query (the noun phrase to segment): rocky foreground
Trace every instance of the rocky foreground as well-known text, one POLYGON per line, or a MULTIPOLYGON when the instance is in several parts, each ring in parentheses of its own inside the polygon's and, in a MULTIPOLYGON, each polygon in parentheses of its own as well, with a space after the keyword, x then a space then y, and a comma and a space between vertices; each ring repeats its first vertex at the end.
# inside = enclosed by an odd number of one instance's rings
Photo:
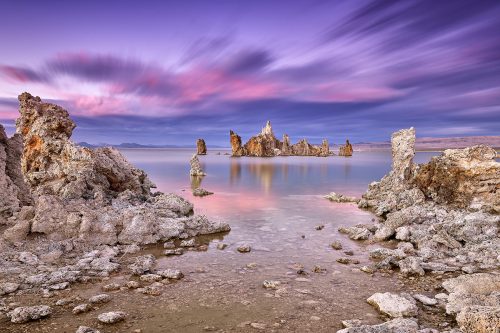
MULTIPOLYGON (((70 118, 68 112, 55 104, 45 103, 38 97, 25 93, 19 96, 20 116, 16 122, 17 132, 12 138, 7 138, 4 128, 0 126, 0 252, 0 296, 19 292, 26 293, 31 291, 48 295, 53 291, 67 289, 72 283, 102 278, 122 269, 137 275, 152 273, 155 261, 154 256, 143 256, 128 264, 128 268, 122 267, 119 258, 125 254, 138 252, 140 245, 184 239, 199 235, 227 231, 231 228, 224 222, 211 221, 203 215, 193 215, 193 205, 178 195, 150 191, 154 186, 145 173, 131 165, 116 149, 110 148, 89 149, 78 146, 70 140, 75 124, 70 118)), ((47 317, 52 312, 49 306, 36 304, 31 307, 12 307, 5 305, 0 297, 0 312, 6 313, 14 324, 47 317)), ((175 271, 153 271, 160 280, 179 279, 181 274, 175 271)), ((121 314, 102 315, 102 322, 120 321, 121 314)), ((82 305, 77 311, 86 311, 86 306, 82 305)))
POLYGON ((302 139, 298 143, 291 145, 289 136, 286 134, 283 135, 283 140, 281 141, 276 138, 272 129, 270 121, 268 121, 265 126, 259 134, 250 138, 247 143, 243 144, 240 136, 230 130, 230 141, 232 149, 232 156, 235 157, 247 156, 262 157, 285 156, 311 156, 326 157, 330 155, 328 140, 324 139, 321 146, 312 145, 308 143, 306 139, 302 139))
POLYGON ((415 130, 411 128, 394 133, 392 137, 392 171, 379 182, 373 182, 360 200, 333 193, 326 198, 338 202, 358 202, 358 207, 372 210, 381 218, 378 225, 363 225, 338 229, 351 239, 372 242, 396 243, 395 248, 380 247, 371 251, 370 256, 375 263, 364 270, 369 272, 399 270, 401 274, 412 279, 429 274, 439 275, 449 271, 458 277, 443 282, 442 286, 448 293, 440 293, 432 296, 401 294, 386 292, 374 294, 367 301, 388 317, 388 321, 379 325, 365 325, 349 322, 346 329, 339 331, 343 333, 376 332, 408 333, 413 332, 440 332, 433 329, 425 329, 418 326, 416 302, 432 307, 443 307, 448 315, 454 315, 459 328, 445 332, 484 333, 498 333, 500 329, 500 242, 499 232, 500 216, 500 163, 494 161, 497 155, 494 149, 481 145, 468 148, 446 150, 442 155, 432 158, 428 164, 416 165, 413 161, 415 150, 415 130))

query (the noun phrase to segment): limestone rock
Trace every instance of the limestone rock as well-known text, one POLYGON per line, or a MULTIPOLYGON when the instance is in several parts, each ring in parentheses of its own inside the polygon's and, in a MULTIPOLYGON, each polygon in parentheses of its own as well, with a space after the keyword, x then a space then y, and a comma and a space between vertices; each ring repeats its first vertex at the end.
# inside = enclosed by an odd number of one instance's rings
POLYGON ((415 184, 426 196, 439 204, 445 204, 457 208, 467 208, 474 204, 476 206, 485 206, 496 213, 500 213, 500 163, 495 161, 497 154, 495 149, 482 145, 461 149, 453 149, 445 150, 442 155, 433 157, 430 162, 419 167, 415 180, 415 184))
POLYGON ((324 196, 327 199, 333 202, 341 203, 345 203, 349 202, 358 203, 359 201, 359 199, 355 197, 343 195, 344 194, 339 194, 335 192, 332 192, 324 196))
POLYGON ((94 150, 77 146, 70 139, 72 132, 76 125, 69 117, 68 112, 55 104, 43 103, 39 97, 34 97, 27 93, 19 95, 20 106, 19 110, 20 116, 16 122, 17 132, 22 135, 24 148, 21 161, 21 165, 24 176, 36 195, 57 195, 66 199, 76 199, 80 198, 89 199, 111 195, 129 190, 135 194, 148 194, 150 189, 154 186, 143 171, 135 168, 127 162, 123 156, 114 148, 101 148, 94 150))
POLYGON ((113 312, 108 312, 98 315, 98 320, 103 323, 110 324, 112 324, 125 320, 126 316, 126 313, 121 311, 115 311, 113 312))
POLYGON ((339 149, 339 156, 344 156, 348 157, 353 155, 353 148, 348 139, 346 141, 345 145, 340 146, 339 149))
POLYGON ((10 319, 12 323, 25 323, 29 321, 36 320, 49 316, 52 312, 52 310, 49 306, 43 305, 37 306, 18 307, 6 314, 10 319))
POLYGON ((199 160, 197 154, 194 154, 191 159, 190 162, 190 167, 191 167, 190 171, 190 175, 193 176, 204 176, 206 175, 203 171, 199 160))
POLYGON ((242 142, 241 137, 231 130, 230 131, 230 142, 232 150, 232 156, 234 157, 238 157, 246 155, 246 153, 244 147, 242 146, 242 142))
POLYGON ((320 148, 320 151, 319 156, 324 157, 328 157, 330 155, 329 144, 327 139, 323 139, 322 144, 320 148))
POLYGON ((200 155, 206 155, 207 153, 207 148, 204 140, 202 139, 197 139, 197 154, 200 155))
POLYGON ((85 326, 79 326, 76 332, 74 333, 102 333, 99 330, 85 326))
POLYGON ((466 307, 457 315, 456 320, 459 325, 461 330, 465 333, 497 333, 500 328, 500 306, 493 307, 491 306, 473 306, 469 307, 466 307))
POLYGON ((417 315, 418 309, 414 299, 410 297, 406 298, 398 295, 386 292, 387 293, 377 293, 373 295, 369 298, 367 300, 368 303, 376 307, 380 312, 385 314, 393 318, 404 317, 413 317, 417 315))
POLYGON ((292 152, 290 143, 290 139, 288 135, 284 133, 283 138, 281 152, 281 156, 287 156, 292 155, 292 152))
POLYGON ((398 318, 376 325, 362 325, 358 326, 350 327, 337 331, 337 333, 417 333, 419 328, 418 324, 415 320, 404 318, 398 318))

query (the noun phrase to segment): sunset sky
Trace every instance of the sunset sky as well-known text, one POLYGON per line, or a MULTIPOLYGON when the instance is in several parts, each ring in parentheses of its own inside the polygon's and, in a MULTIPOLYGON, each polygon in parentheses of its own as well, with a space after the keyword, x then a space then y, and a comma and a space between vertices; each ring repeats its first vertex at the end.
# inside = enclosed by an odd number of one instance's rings
POLYGON ((270 119, 276 134, 288 133, 294 143, 304 137, 319 143, 324 136, 335 144, 348 138, 353 142, 388 140, 391 132, 404 127, 415 126, 418 136, 438 136, 500 135, 500 0, 448 1, 426 0, 404 1, 217 1, 18 1, 0 2, 0 122, 12 133, 17 111, 17 95, 25 91, 66 107, 77 123, 74 140, 95 143, 192 144, 200 136, 210 145, 229 145, 228 133, 231 128, 245 139, 259 130, 270 119))

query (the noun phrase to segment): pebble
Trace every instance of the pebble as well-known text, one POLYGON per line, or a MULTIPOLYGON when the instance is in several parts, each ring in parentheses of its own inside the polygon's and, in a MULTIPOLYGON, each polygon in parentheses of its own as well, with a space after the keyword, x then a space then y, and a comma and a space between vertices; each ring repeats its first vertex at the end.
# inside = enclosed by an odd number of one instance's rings
POLYGON ((174 242, 165 242, 163 245, 164 248, 167 249, 174 249, 175 247, 175 246, 174 242))
POLYGON ((157 274, 143 274, 145 275, 141 275, 139 279, 144 282, 151 282, 149 283, 160 281, 162 280, 162 276, 157 274))
POLYGON ((217 249, 222 250, 224 250, 227 246, 227 244, 223 243, 218 243, 217 245, 217 249))
POLYGON ((281 283, 280 281, 268 280, 264 280, 263 283, 263 287, 267 289, 277 289, 277 288, 281 283))
POLYGON ((74 333, 100 333, 100 331, 96 329, 90 327, 84 326, 79 326, 76 332, 74 333))
POLYGON ((135 289, 140 287, 140 284, 136 281, 129 281, 124 285, 128 288, 131 289, 135 289))
POLYGON ((319 225, 315 227, 316 230, 320 230, 324 229, 324 225, 319 225))
POLYGON ((250 323, 250 326, 253 328, 260 330, 265 330, 267 326, 267 325, 263 323, 259 323, 255 322, 254 323, 250 323))
POLYGON ((246 253, 251 251, 251 247, 247 244, 243 245, 242 245, 237 248, 237 251, 241 253, 246 253))
POLYGON ((343 248, 341 243, 339 241, 335 241, 330 244, 330 245, 333 249, 337 250, 341 250, 343 248))

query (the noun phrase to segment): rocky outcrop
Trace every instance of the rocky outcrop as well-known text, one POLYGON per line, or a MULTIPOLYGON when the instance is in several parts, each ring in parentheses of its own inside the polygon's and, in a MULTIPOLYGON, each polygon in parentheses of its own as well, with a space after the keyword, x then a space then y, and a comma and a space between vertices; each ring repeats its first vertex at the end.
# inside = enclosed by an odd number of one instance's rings
POLYGON ((419 167, 413 183, 423 192, 425 196, 438 204, 447 205, 456 208, 466 209, 472 206, 478 209, 485 209, 493 212, 500 213, 500 165, 495 159, 497 155, 495 149, 482 145, 461 149, 448 149, 442 155, 432 158, 430 162, 419 167))
POLYGON ((329 156, 328 140, 323 140, 323 144, 321 146, 317 146, 309 144, 306 139, 302 139, 297 143, 291 146, 289 136, 285 134, 283 136, 283 141, 278 140, 275 136, 271 126, 271 123, 268 121, 259 134, 250 138, 242 147, 241 141, 241 137, 230 131, 230 139, 233 155, 235 157, 245 156, 262 157, 285 156, 329 156))
POLYGON ((93 150, 81 147, 70 141, 71 134, 76 125, 69 117, 68 112, 55 104, 43 103, 39 97, 34 97, 27 93, 23 93, 19 98, 20 106, 19 110, 20 116, 16 122, 17 132, 22 135, 24 148, 21 160, 22 173, 35 195, 56 195, 66 199, 103 199, 114 196, 127 190, 137 195, 149 195, 150 188, 154 186, 145 173, 129 164, 121 154, 115 148, 100 148, 93 150))
POLYGON ((374 268, 389 270, 398 268, 404 276, 413 275, 421 276, 430 271, 439 273, 450 272, 471 274, 444 281, 443 286, 450 294, 447 298, 446 312, 455 316, 462 332, 496 332, 500 323, 498 290, 500 290, 499 275, 487 273, 473 274, 478 271, 497 271, 500 267, 500 239, 499 235, 500 217, 499 213, 500 163, 495 161, 496 151, 483 145, 460 149, 445 150, 440 156, 433 157, 429 163, 417 165, 413 162, 415 139, 415 130, 411 128, 394 133, 391 140, 392 148, 392 170, 378 182, 371 184, 359 203, 359 207, 372 209, 380 218, 381 223, 374 225, 367 238, 376 242, 394 238, 399 241, 396 249, 379 248, 370 251, 370 257, 376 261, 374 268))
POLYGON ((353 148, 348 139, 345 144, 345 145, 339 147, 339 156, 344 156, 348 157, 353 155, 353 148))
MULTIPOLYGON (((55 241, 75 239, 91 244, 147 244, 169 239, 230 230, 226 223, 209 221, 205 216, 197 216, 192 213, 193 207, 190 203, 175 194, 151 193, 150 189, 154 186, 145 173, 128 163, 118 150, 110 148, 101 148, 93 150, 76 145, 69 139, 75 126, 67 111, 56 105, 42 102, 40 98, 24 93, 19 96, 20 106, 20 117, 17 121, 17 129, 23 140, 24 145, 21 161, 19 165, 31 191, 33 198, 33 206, 13 214, 8 223, 13 225, 3 233, 4 239, 13 241, 22 240, 29 233, 37 233, 55 241)), ((20 204, 14 201, 13 207, 20 204)))
POLYGON ((204 140, 202 139, 197 139, 197 154, 200 155, 206 155, 207 153, 207 148, 204 140))
POLYGON ((199 160, 197 154, 194 154, 191 159, 190 162, 190 175, 193 176, 205 176, 206 174, 204 173, 199 160))

